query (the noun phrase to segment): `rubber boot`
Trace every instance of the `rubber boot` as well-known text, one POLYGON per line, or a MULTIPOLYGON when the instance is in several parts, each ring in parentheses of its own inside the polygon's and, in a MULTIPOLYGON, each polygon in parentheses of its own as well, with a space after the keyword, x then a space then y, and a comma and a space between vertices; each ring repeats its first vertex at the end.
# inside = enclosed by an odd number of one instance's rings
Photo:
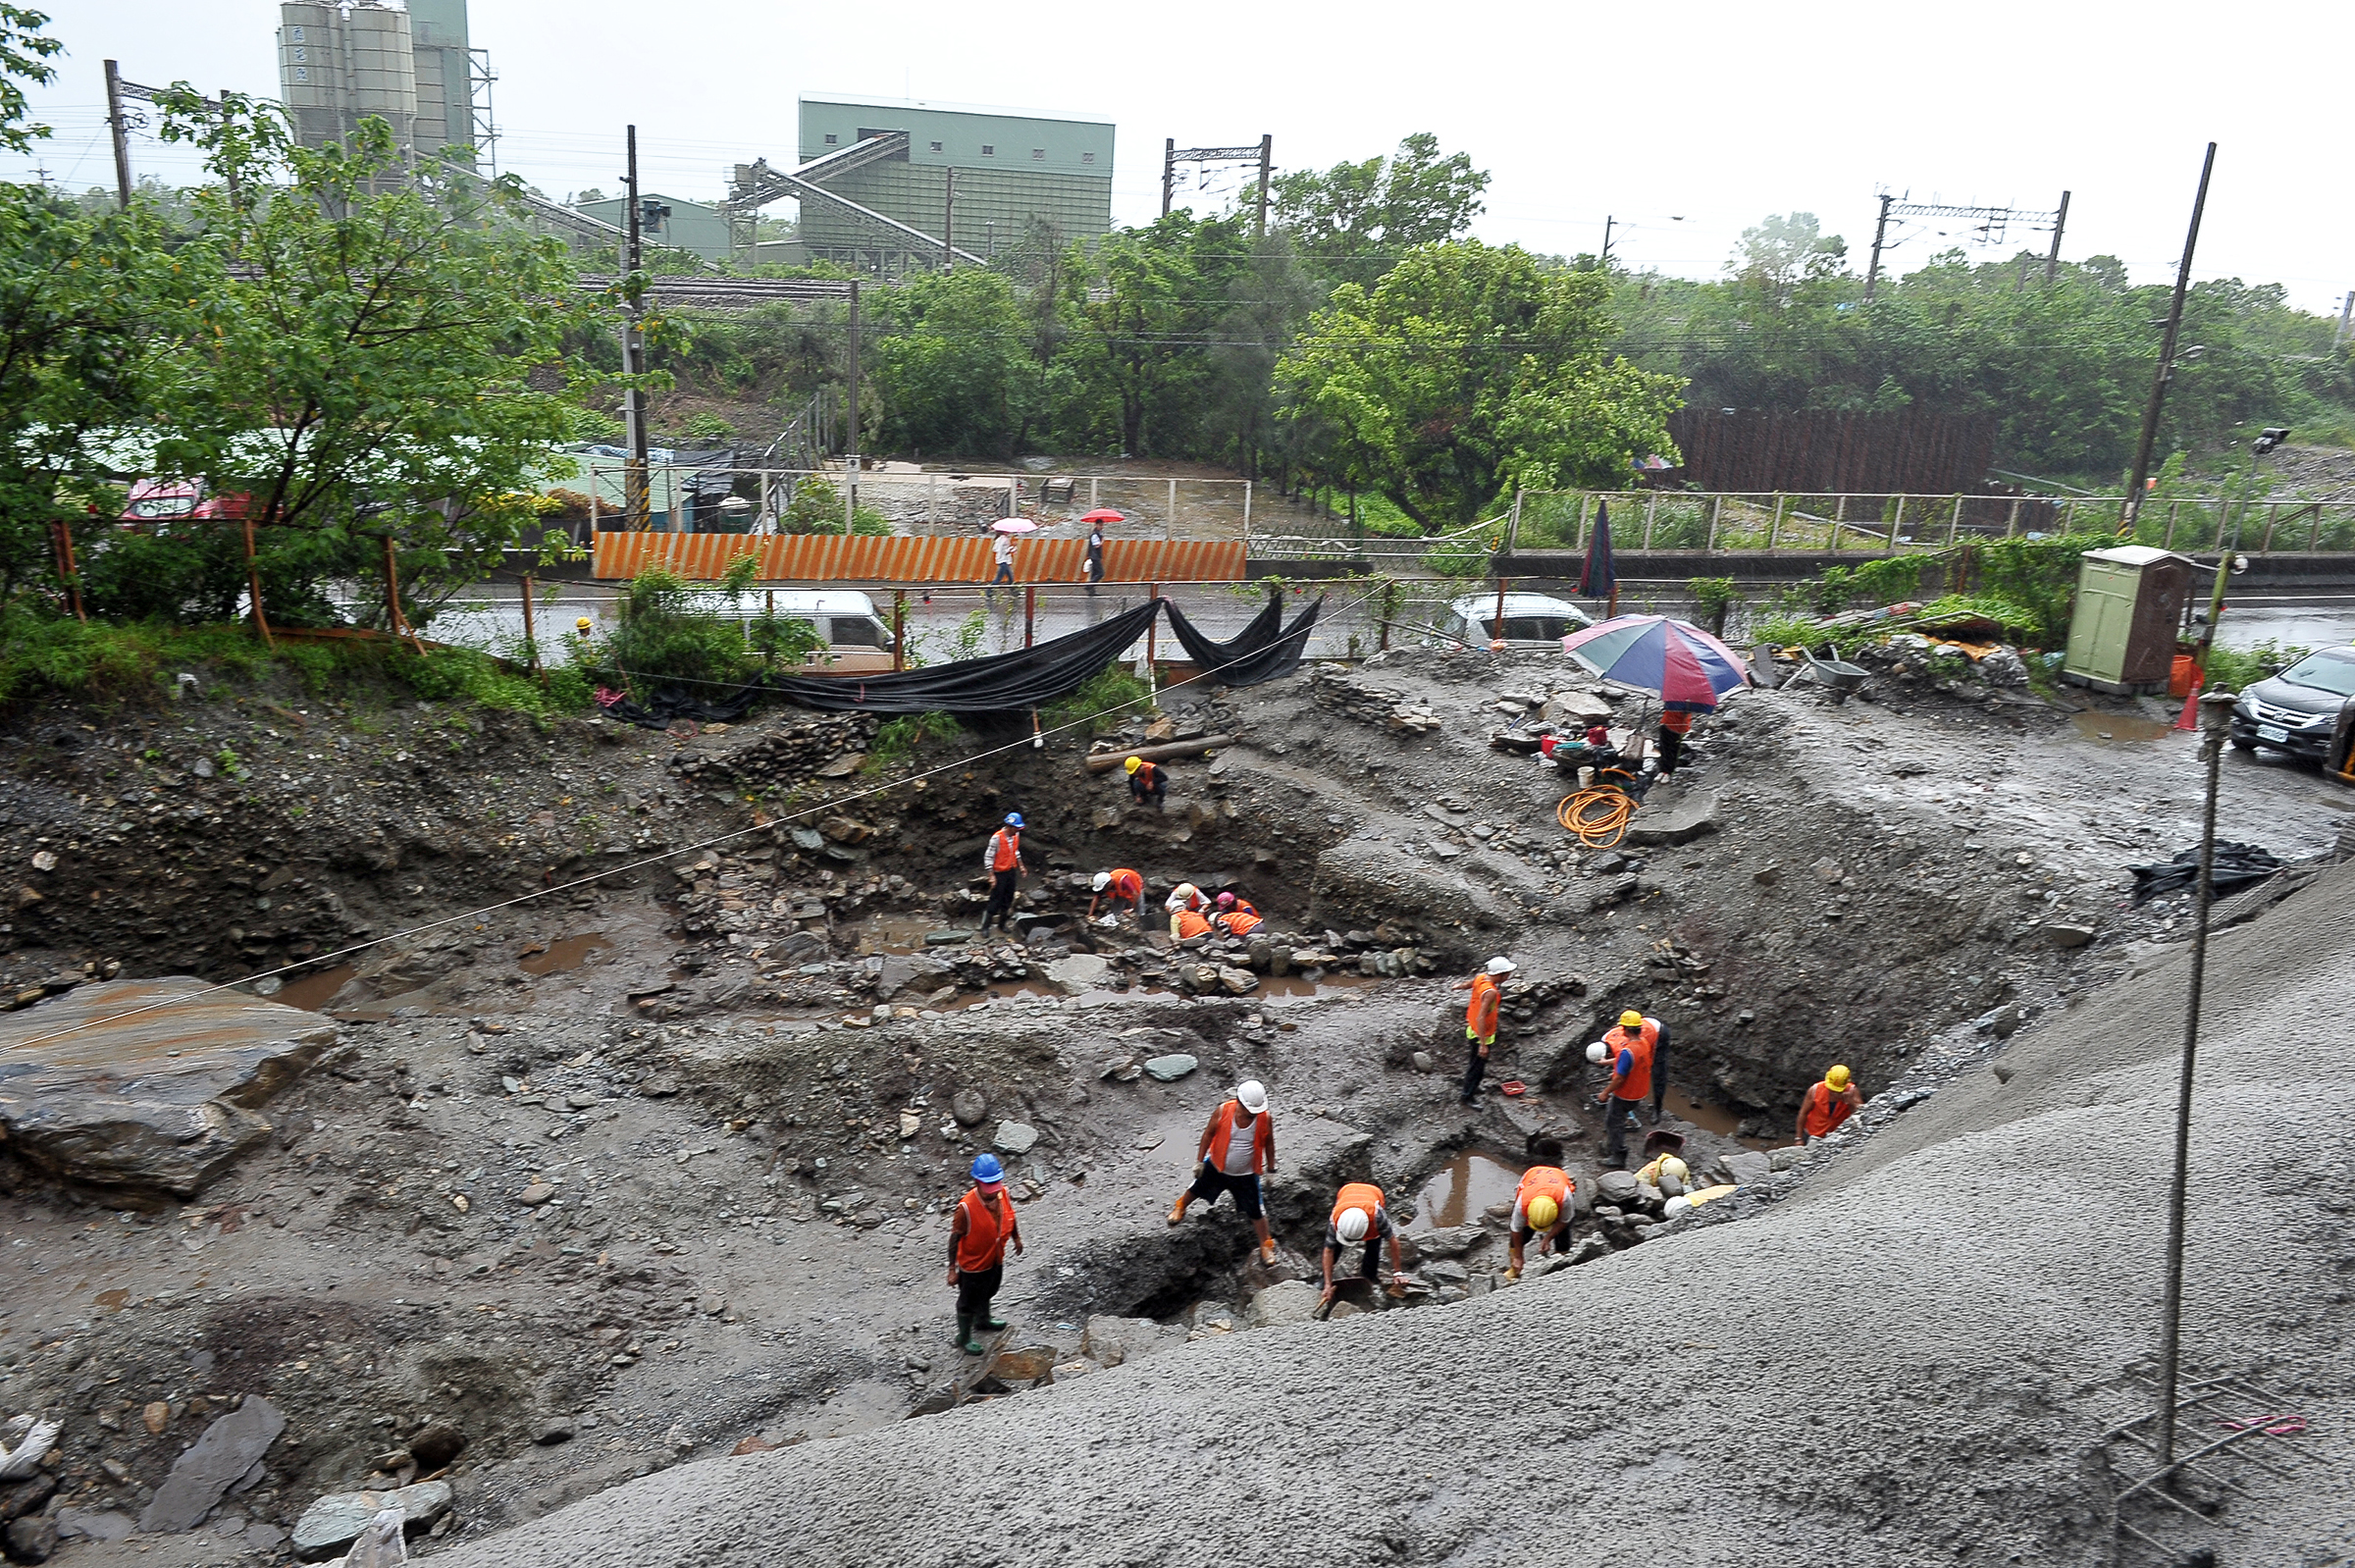
POLYGON ((959 1321, 959 1345, 962 1351, 968 1355, 978 1356, 984 1354, 984 1348, 978 1341, 972 1332, 972 1322, 970 1318, 961 1314, 959 1321))
POLYGON ((1009 1326, 1007 1322, 994 1316, 985 1314, 976 1326, 981 1330, 994 1333, 1006 1330, 1009 1326))

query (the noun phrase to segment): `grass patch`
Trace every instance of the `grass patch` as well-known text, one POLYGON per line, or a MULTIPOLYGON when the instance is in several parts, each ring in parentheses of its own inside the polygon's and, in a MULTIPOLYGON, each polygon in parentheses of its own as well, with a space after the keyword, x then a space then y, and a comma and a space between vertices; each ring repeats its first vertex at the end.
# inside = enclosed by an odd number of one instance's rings
POLYGON ((1069 732, 1083 741, 1102 731, 1116 729, 1123 723, 1138 714, 1152 695, 1150 686, 1122 665, 1111 663, 1075 691, 1038 713, 1041 726, 1052 731, 1066 725, 1079 726, 1069 732))
POLYGON ((2265 639, 2245 649, 2231 649, 2219 645, 2210 650, 2205 675, 2209 687, 2221 686, 2237 693, 2247 686, 2292 666, 2310 654, 2313 650, 2299 646, 2281 646, 2272 639, 2265 639))
POLYGON ((951 715, 941 712, 926 712, 917 714, 894 716, 880 724, 868 746, 863 774, 880 774, 913 760, 919 749, 931 742, 957 739, 965 733, 963 726, 951 715))

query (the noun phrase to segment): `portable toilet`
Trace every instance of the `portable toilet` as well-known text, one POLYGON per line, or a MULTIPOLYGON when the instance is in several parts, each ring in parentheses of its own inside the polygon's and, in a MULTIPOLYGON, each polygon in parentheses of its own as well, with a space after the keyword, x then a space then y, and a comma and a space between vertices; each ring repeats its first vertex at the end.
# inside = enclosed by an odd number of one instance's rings
POLYGON ((2166 693, 2196 566, 2185 555, 2135 544, 2084 551, 2062 676, 2067 680, 2107 693, 2136 695, 2166 693))

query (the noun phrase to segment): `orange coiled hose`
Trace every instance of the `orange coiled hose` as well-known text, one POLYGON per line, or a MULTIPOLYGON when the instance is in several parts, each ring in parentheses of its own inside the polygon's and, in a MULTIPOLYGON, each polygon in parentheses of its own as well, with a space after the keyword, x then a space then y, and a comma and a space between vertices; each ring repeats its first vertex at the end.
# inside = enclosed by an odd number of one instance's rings
POLYGON ((1622 840, 1637 805, 1636 799, 1613 787, 1589 787, 1564 798, 1557 809, 1557 819, 1562 828, 1577 837, 1586 847, 1596 850, 1613 848, 1622 840))

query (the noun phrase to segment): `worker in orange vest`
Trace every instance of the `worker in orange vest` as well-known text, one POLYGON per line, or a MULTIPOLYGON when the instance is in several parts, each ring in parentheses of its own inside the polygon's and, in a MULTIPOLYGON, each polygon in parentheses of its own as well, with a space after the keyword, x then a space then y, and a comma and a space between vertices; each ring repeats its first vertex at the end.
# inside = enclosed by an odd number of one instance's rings
POLYGON ((1212 934, 1213 928, 1211 920, 1195 910, 1180 907, 1171 913, 1170 932, 1174 939, 1181 941, 1212 934))
POLYGON ((1652 1120, 1656 1125, 1666 1085, 1667 1027, 1660 1021, 1630 1009, 1621 1015, 1618 1024, 1587 1048, 1589 1061, 1608 1067, 1612 1078, 1596 1098, 1604 1108, 1606 1134, 1606 1161, 1609 1169, 1624 1170, 1627 1162, 1626 1130, 1636 1124, 1642 1105, 1648 1096, 1652 1101, 1652 1120))
POLYGON ((958 1345, 968 1355, 983 1354, 977 1333, 1004 1330, 1007 1324, 991 1315, 990 1303, 1002 1283, 1005 1249, 1010 1240, 1018 1256, 1025 1250, 1014 1205, 1005 1187, 1003 1167, 995 1154, 984 1153, 973 1161, 970 1171, 974 1183, 958 1202, 952 1214, 948 1281, 957 1291, 958 1345))
POLYGON ((1167 1219, 1172 1228, 1183 1223, 1189 1204, 1198 1199, 1214 1205, 1221 1192, 1232 1194, 1237 1211, 1252 1223, 1258 1235, 1263 1265, 1275 1262, 1276 1246, 1265 1215, 1261 1177, 1276 1171, 1273 1120, 1265 1087, 1257 1080, 1246 1080, 1215 1111, 1206 1125, 1197 1152, 1197 1174, 1191 1186, 1179 1196, 1167 1219))
POLYGON ((1696 715, 1689 711, 1665 710, 1661 715, 1658 727, 1659 764, 1658 777, 1664 780, 1672 777, 1680 764, 1685 741, 1693 726, 1696 715))
POLYGON ((1497 1032, 1501 999, 1500 980, 1518 967, 1507 958, 1500 956, 1491 959, 1484 971, 1450 986, 1450 990, 1470 990, 1466 1013, 1467 1064, 1461 1089, 1461 1104, 1468 1106, 1476 1104, 1478 1092, 1497 1032))
POLYGON ((1125 758, 1124 765, 1133 803, 1151 802, 1158 810, 1164 809, 1167 790, 1167 775, 1165 769, 1136 756, 1125 758))
POLYGON ((1531 1146, 1536 1163, 1527 1170, 1518 1182, 1508 1243, 1507 1281, 1519 1281, 1524 1267, 1526 1246, 1533 1237, 1543 1238, 1543 1250, 1550 1254, 1567 1235, 1573 1215, 1575 1183, 1563 1168, 1563 1148, 1558 1140, 1544 1137, 1531 1146))
POLYGON ((1020 876, 1027 868, 1020 855, 1020 832, 1024 824, 1020 812, 1009 812, 1000 829, 991 835, 984 848, 983 866, 991 881, 991 890, 979 930, 986 935, 994 919, 1002 933, 1008 931, 1013 902, 1020 876))
POLYGON ((1230 892, 1221 892, 1216 901, 1217 914, 1212 917, 1213 924, 1233 936, 1246 936, 1262 924, 1265 919, 1253 905, 1230 892))
POLYGON ((1144 900, 1144 882, 1140 872, 1130 868, 1117 868, 1096 873, 1092 881, 1093 895, 1086 915, 1093 919, 1099 903, 1108 899, 1116 904, 1125 901, 1131 902, 1140 920, 1144 900))
POLYGON ((1861 1106, 1861 1096, 1847 1066, 1835 1065, 1826 1071, 1824 1078, 1811 1086, 1804 1097, 1796 1127, 1796 1141, 1803 1146, 1814 1139, 1826 1137, 1844 1124, 1861 1106))
POLYGON ((1402 1254, 1395 1225, 1387 1214, 1382 1189, 1369 1182, 1350 1182, 1339 1188, 1321 1258, 1324 1278, 1322 1302, 1331 1303, 1338 1292, 1334 1277, 1334 1264, 1344 1246, 1365 1244, 1359 1273, 1370 1284, 1379 1279, 1379 1248, 1387 1239, 1391 1263, 1393 1295, 1402 1289, 1405 1280, 1402 1254))

